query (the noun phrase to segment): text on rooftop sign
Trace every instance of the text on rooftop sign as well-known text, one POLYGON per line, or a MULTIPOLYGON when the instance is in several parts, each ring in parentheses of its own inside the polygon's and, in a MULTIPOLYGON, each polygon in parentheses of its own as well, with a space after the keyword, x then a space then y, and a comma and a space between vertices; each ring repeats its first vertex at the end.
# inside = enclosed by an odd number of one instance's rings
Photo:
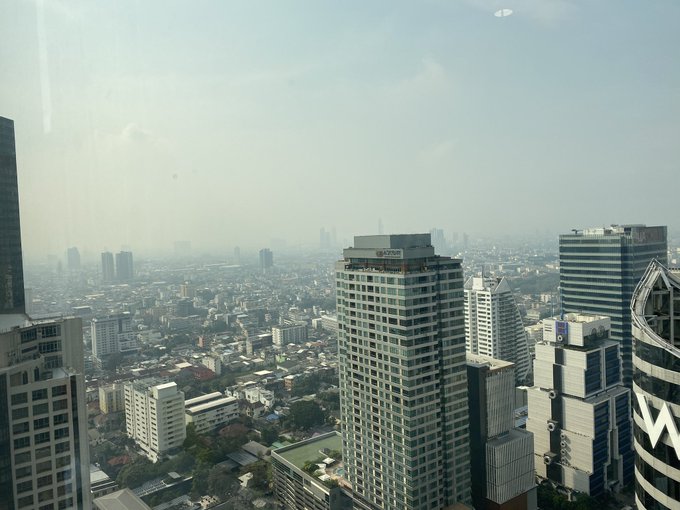
POLYGON ((403 249, 383 249, 381 250, 376 250, 376 257, 381 258, 403 258, 403 249))

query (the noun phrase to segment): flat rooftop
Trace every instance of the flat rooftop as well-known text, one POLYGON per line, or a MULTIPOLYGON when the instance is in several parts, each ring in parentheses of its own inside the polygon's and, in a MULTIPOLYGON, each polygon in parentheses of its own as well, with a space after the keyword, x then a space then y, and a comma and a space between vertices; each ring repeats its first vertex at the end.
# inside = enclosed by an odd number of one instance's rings
POLYGON ((208 394, 203 395, 193 398, 185 400, 185 407, 190 407, 202 403, 222 398, 225 396, 219 392, 213 392, 208 394))
POLYGON ((510 367, 514 366, 514 363, 490 357, 476 354, 466 353, 466 360, 467 364, 483 366, 487 366, 493 369, 497 369, 510 367))
POLYGON ((301 470, 306 462, 315 461, 320 458, 325 458, 329 456, 320 452, 324 449, 342 451, 342 435, 335 433, 328 435, 324 435, 286 447, 278 449, 275 453, 301 470))
POLYGON ((238 402, 238 399, 234 397, 224 397, 217 400, 212 401, 195 405, 191 407, 187 407, 185 412, 191 415, 217 408, 226 405, 233 403, 238 402))
POLYGON ((428 232, 427 234, 404 234, 380 235, 354 236, 354 248, 390 248, 394 249, 401 248, 411 248, 431 246, 431 236, 428 232))

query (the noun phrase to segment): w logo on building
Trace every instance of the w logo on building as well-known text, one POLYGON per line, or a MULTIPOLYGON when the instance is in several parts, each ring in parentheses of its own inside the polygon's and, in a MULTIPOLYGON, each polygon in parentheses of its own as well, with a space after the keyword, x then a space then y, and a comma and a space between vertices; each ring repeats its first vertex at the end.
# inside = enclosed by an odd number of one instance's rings
POLYGON ((651 413, 644 395, 636 393, 636 396, 649 439, 652 447, 655 447, 663 435, 665 429, 668 432, 668 436, 676 452, 676 456, 680 459, 680 435, 677 428, 675 420, 667 403, 663 403, 660 410, 656 421, 653 420, 651 413))

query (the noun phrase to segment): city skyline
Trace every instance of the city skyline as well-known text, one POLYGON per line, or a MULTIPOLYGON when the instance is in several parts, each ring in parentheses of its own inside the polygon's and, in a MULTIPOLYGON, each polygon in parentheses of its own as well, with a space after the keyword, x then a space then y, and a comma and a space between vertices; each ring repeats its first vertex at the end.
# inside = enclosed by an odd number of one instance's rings
POLYGON ((198 11, 183 3, 135 4, 13 2, 3 7, 0 27, 6 35, 0 60, 11 79, 0 84, 0 114, 16 121, 25 256, 30 259, 76 246, 94 252, 130 246, 138 253, 171 248, 173 240, 188 239, 196 250, 229 250, 235 245, 260 248, 273 238, 289 239, 289 244, 316 244, 319 226, 335 226, 340 240, 375 232, 381 218, 386 232, 427 231, 433 227, 471 232, 481 236, 524 235, 548 230, 553 236, 578 226, 632 222, 667 224, 674 219, 670 186, 641 186, 639 181, 671 182, 677 171, 680 69, 672 65, 680 37, 674 25, 680 6, 668 2, 649 5, 522 0, 443 3, 435 0, 421 4, 336 5, 213 3, 198 11), (338 216, 332 207, 349 198, 356 205, 338 216), (567 188, 577 188, 578 207, 561 192, 567 188), (500 6, 513 9, 513 15, 499 19, 493 15, 500 6), (485 214, 469 214, 483 202, 485 214), (394 197, 409 197, 407 209, 394 197), (258 215, 249 214, 257 202, 258 215))

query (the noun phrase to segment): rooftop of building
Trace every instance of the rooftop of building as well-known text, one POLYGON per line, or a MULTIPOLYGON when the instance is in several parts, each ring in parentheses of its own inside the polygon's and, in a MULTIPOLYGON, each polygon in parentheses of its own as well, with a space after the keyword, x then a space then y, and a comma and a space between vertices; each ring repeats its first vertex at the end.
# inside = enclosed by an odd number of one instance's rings
POLYGON ((327 457, 327 455, 323 454, 322 450, 331 450, 342 451, 342 436, 336 432, 325 434, 278 449, 275 453, 301 470, 306 462, 313 462, 322 457, 327 457))
POLYGON ((609 318, 605 316, 596 315, 592 314, 570 313, 562 314, 562 317, 554 317, 550 319, 569 322, 574 323, 589 323, 609 318))
POLYGON ((218 399, 190 406, 186 404, 186 413, 191 414, 195 414, 206 411, 223 406, 229 404, 238 402, 238 399, 234 397, 223 397, 218 399))
POLYGON ((572 234, 565 234, 562 236, 584 236, 589 237, 612 236, 624 236, 642 232, 663 231, 665 232, 667 227, 663 226, 648 226, 644 224, 623 224, 621 225, 613 224, 609 226, 595 227, 588 227, 580 229, 572 229, 572 234))
POLYGON ((487 366, 493 370, 501 369, 505 368, 514 367, 514 363, 486 356, 468 353, 466 353, 466 360, 467 364, 479 366, 487 366))
POLYGON ((223 398, 225 396, 218 391, 206 394, 200 396, 185 400, 185 405, 187 408, 193 406, 204 403, 223 398))
POLYGON ((0 314, 0 332, 8 331, 16 327, 22 327, 27 325, 30 323, 30 319, 27 314, 22 313, 17 314, 0 314))
POLYGON ((150 510, 150 507, 147 505, 129 489, 122 489, 122 490, 106 495, 99 497, 94 500, 94 507, 100 510, 150 510))

